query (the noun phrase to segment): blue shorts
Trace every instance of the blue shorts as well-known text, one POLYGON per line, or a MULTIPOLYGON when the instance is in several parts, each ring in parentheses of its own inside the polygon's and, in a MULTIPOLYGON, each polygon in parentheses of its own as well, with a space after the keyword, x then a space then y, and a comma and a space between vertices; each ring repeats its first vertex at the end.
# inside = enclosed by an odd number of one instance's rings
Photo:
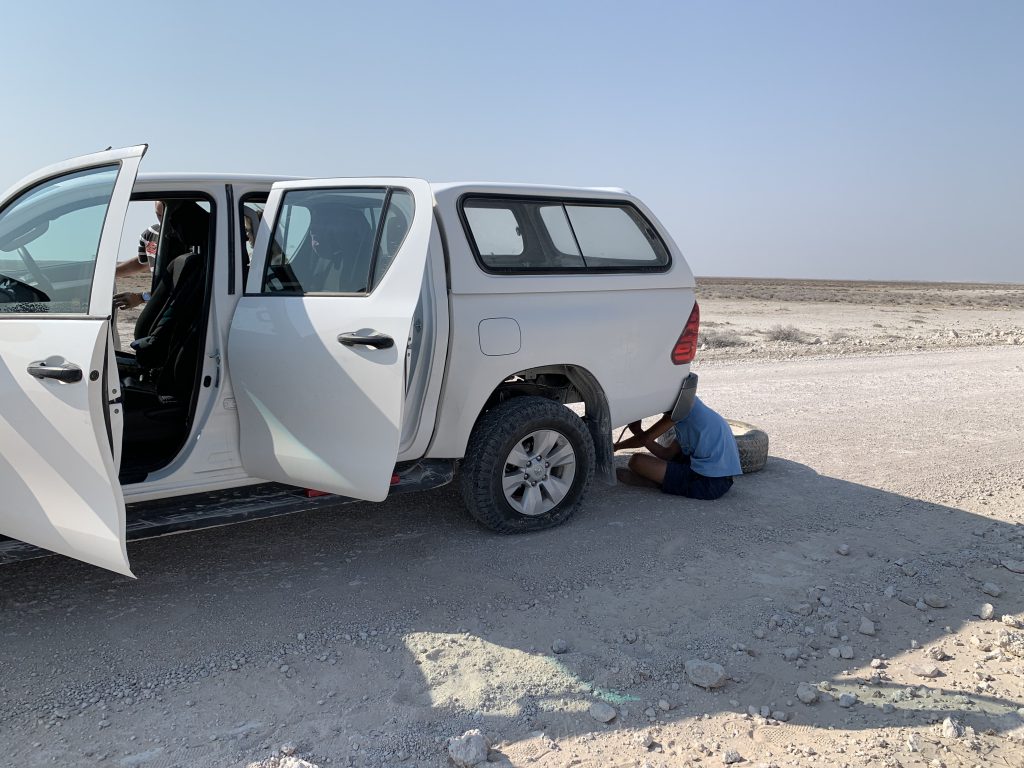
POLYGON ((708 477, 695 472, 690 466, 690 458, 681 454, 678 457, 668 462, 664 479, 660 488, 664 493, 702 500, 715 500, 724 495, 733 485, 733 477, 708 477))

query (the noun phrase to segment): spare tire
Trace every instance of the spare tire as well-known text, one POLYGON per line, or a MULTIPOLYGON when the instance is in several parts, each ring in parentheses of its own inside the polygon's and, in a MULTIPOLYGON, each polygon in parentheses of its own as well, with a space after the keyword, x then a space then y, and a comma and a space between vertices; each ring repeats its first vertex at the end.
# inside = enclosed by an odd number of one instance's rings
POLYGON ((736 440, 743 474, 749 474, 761 470, 765 465, 768 455, 769 439, 766 432, 748 423, 730 419, 726 419, 736 440))

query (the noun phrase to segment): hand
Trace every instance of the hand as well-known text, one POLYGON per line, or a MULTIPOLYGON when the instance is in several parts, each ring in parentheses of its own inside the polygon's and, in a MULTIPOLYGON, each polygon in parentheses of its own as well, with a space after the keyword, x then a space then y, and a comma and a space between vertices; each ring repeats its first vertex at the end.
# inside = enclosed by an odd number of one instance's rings
POLYGON ((123 292, 114 295, 113 300, 114 306, 120 309, 128 309, 136 307, 143 302, 143 298, 142 294, 135 292, 123 292))

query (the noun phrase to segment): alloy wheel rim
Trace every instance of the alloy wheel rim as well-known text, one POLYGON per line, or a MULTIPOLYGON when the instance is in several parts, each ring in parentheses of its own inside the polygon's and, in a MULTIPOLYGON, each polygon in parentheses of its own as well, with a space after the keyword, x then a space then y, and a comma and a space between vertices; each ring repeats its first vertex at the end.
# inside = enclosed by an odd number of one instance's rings
POLYGON ((545 514, 553 509, 566 498, 572 486, 576 468, 576 458, 574 449, 566 436, 556 430, 542 429, 530 433, 516 442, 505 461, 502 482, 505 499, 516 512, 531 517, 545 514))

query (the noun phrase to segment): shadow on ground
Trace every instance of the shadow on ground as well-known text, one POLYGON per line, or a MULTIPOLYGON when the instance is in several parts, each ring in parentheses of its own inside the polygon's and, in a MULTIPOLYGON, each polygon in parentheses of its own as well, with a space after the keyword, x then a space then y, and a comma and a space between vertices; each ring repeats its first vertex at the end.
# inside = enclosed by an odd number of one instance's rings
MULTIPOLYGON (((1000 559, 1020 556, 1021 527, 821 475, 805 466, 773 457, 764 472, 740 479, 719 502, 696 502, 633 488, 593 486, 581 514, 559 530, 507 538, 484 532, 464 516, 456 486, 374 504, 353 504, 244 525, 139 542, 129 547, 137 582, 57 557, 11 565, 0 571, 0 725, 10 759, 71 764, 121 760, 186 765, 188 754, 217 765, 264 755, 266 747, 291 739, 315 759, 351 757, 355 764, 444 764, 442 739, 471 727, 539 759, 557 738, 687 720, 688 741, 711 743, 726 736, 720 719, 702 722, 696 716, 764 707, 791 715, 785 726, 745 718, 742 727, 767 744, 782 743, 794 727, 812 728, 812 740, 826 749, 839 732, 921 725, 953 715, 980 732, 1004 733, 1021 725, 1017 702, 1004 694, 998 674, 918 678, 912 666, 932 661, 910 647, 942 644, 952 661, 933 662, 942 670, 984 650, 949 640, 989 601, 998 615, 1024 611, 1020 577, 999 566, 1000 559), (688 684, 682 665, 693 657, 722 663, 731 680, 715 692, 688 684), (843 709, 827 694, 813 707, 796 702, 796 684, 803 681, 857 694, 860 703, 843 709), (586 710, 598 698, 617 707, 612 724, 599 725, 586 710), (914 604, 928 593, 948 599, 946 608, 921 610, 914 604), (992 599, 978 589, 989 580, 1003 584, 1004 596, 992 599), (863 616, 875 623, 873 637, 857 632, 863 616), (850 645, 853 659, 833 658, 829 650, 850 645), (555 639, 565 640, 569 652, 552 654, 555 639), (828 637, 831 621, 843 638, 828 637), (783 658, 794 647, 798 661, 783 658)), ((978 624, 979 643, 992 645, 1003 626, 992 621, 978 624)), ((980 671, 1006 673, 1006 662, 991 662, 980 671)))

